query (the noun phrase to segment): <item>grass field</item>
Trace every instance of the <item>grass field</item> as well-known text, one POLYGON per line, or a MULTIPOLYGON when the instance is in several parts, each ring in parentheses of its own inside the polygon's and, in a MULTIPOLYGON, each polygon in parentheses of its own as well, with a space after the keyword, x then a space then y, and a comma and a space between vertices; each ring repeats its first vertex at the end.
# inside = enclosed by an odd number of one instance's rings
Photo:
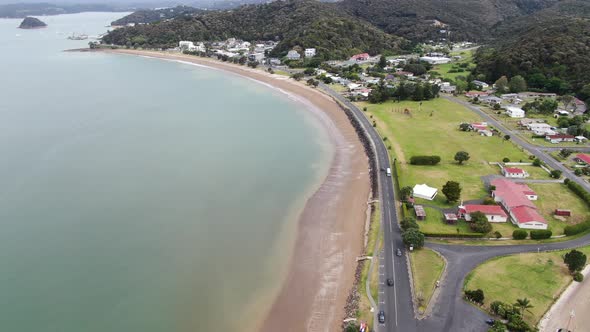
MULTIPOLYGON (((373 322, 373 314, 371 311, 371 305, 367 296, 365 287, 371 261, 365 261, 361 275, 360 282, 358 286, 359 299, 359 309, 357 314, 357 318, 359 322, 363 321, 367 323, 371 329, 373 322)), ((382 240, 380 234, 381 223, 380 222, 380 214, 379 205, 375 204, 376 208, 372 216, 371 225, 368 236, 366 252, 367 256, 377 256, 374 250, 376 241, 379 241, 378 248, 382 247, 382 240)), ((376 260, 373 265, 373 270, 371 271, 370 290, 374 300, 378 302, 379 270, 379 264, 376 260)))
POLYGON ((412 271, 413 281, 416 299, 420 312, 422 312, 426 309, 434 291, 436 285, 436 281, 440 279, 445 264, 443 260, 438 254, 431 250, 426 248, 421 249, 410 252, 410 259, 412 271))
MULTIPOLYGON (((521 298, 528 298, 533 306, 524 316, 525 320, 532 324, 536 324, 569 283, 572 279, 561 257, 569 251, 560 251, 548 253, 528 253, 495 258, 484 263, 471 272, 466 278, 465 289, 483 289, 485 297, 485 308, 489 310, 489 304, 497 300, 512 304, 521 298)), ((590 246, 578 249, 590 256, 590 246)))
POLYGON ((463 58, 458 61, 451 62, 451 63, 435 65, 432 70, 437 72, 442 76, 440 77, 455 80, 459 76, 467 77, 470 73, 473 66, 472 61, 472 51, 466 51, 459 54, 454 53, 451 55, 459 55, 463 58), (461 72, 449 73, 452 68, 459 68, 460 63, 468 63, 468 68, 463 68, 465 72, 461 72))
POLYGON ((461 197, 465 200, 481 198, 486 195, 480 176, 498 173, 497 166, 488 164, 489 161, 500 161, 505 157, 515 161, 528 159, 528 155, 510 142, 506 142, 500 137, 484 137, 471 132, 463 132, 458 129, 459 123, 482 121, 479 117, 464 107, 444 99, 437 99, 423 102, 421 107, 418 102, 406 101, 400 103, 388 102, 381 104, 357 103, 361 108, 368 107, 367 116, 373 117, 382 136, 389 137, 385 144, 391 146, 391 152, 399 163, 400 186, 413 186, 419 183, 425 183, 439 189, 439 193, 433 202, 428 202, 418 199, 418 203, 427 203, 443 207, 450 207, 440 189, 449 179, 459 182, 463 188, 461 197), (441 164, 434 166, 415 166, 407 163, 412 155, 439 155, 442 159, 441 164), (461 166, 454 161, 454 156, 457 151, 467 151, 470 155, 470 159, 461 166), (411 110, 411 116, 403 113, 406 108, 411 110))
POLYGON ((530 188, 534 190, 538 195, 538 200, 534 202, 542 216, 549 222, 549 226, 554 235, 562 235, 565 226, 582 222, 590 218, 590 212, 585 202, 576 195, 563 184, 555 183, 544 183, 540 184, 537 183, 533 184, 528 184, 530 188), (572 216, 561 220, 554 217, 554 209, 568 209, 572 211, 572 216))

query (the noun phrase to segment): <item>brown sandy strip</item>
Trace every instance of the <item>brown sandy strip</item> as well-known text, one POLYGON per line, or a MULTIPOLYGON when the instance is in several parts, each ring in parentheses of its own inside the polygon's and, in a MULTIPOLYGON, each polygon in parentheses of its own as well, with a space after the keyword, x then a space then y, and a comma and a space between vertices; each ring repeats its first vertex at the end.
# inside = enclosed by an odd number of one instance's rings
POLYGON ((335 155, 328 174, 324 182, 306 204, 299 221, 293 254, 290 261, 286 278, 278 295, 260 329, 265 332, 338 331, 341 327, 347 297, 353 284, 356 265, 355 258, 362 252, 363 232, 370 187, 367 157, 355 131, 341 108, 329 97, 303 84, 281 76, 268 74, 262 71, 209 59, 173 53, 131 50, 106 50, 105 52, 133 54, 165 59, 180 60, 212 67, 248 77, 266 83, 302 98, 323 112, 328 118, 322 121, 329 133, 335 148, 335 155))

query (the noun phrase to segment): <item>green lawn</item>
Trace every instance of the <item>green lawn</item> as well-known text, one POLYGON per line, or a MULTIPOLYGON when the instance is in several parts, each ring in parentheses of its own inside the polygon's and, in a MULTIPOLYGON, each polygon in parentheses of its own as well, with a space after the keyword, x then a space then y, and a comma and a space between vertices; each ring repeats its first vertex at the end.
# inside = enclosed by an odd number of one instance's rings
MULTIPOLYGON (((572 278, 563 262, 562 256, 569 251, 561 251, 548 253, 531 253, 514 255, 496 258, 488 261, 474 269, 466 278, 465 289, 483 289, 485 297, 485 308, 489 310, 490 303, 497 300, 510 304, 515 303, 517 299, 528 298, 533 306, 524 316, 525 320, 532 324, 536 324, 570 282, 572 278)), ((590 256, 590 246, 578 249, 590 256)))
MULTIPOLYGON (((366 322, 371 329, 373 322, 373 314, 371 311, 371 305, 368 299, 365 286, 371 262, 369 261, 365 261, 361 274, 360 282, 358 286, 359 300, 359 307, 357 316, 357 320, 366 322)), ((367 242, 366 253, 369 256, 373 256, 376 241, 379 241, 379 249, 382 245, 382 239, 380 235, 380 230, 381 226, 379 205, 375 204, 376 209, 373 213, 367 242)), ((374 257, 373 270, 371 271, 370 290, 375 301, 378 301, 379 271, 379 262, 377 261, 378 257, 374 257)))
POLYGON ((553 231, 553 235, 562 235, 565 226, 582 222, 590 218, 590 212, 585 202, 572 192, 565 185, 557 183, 546 183, 540 184, 536 183, 534 184, 528 184, 530 188, 534 190, 538 195, 538 200, 534 202, 542 216, 549 222, 549 228, 553 231), (554 217, 554 209, 568 209, 572 211, 572 216, 561 220, 554 217))
POLYGON ((456 54, 452 53, 452 55, 459 55, 463 58, 458 61, 454 61, 450 63, 444 64, 435 65, 432 70, 437 72, 442 76, 440 77, 455 80, 459 76, 467 77, 470 73, 473 66, 472 61, 472 51, 467 51, 460 54, 456 54), (459 65, 461 63, 467 63, 470 65, 466 68, 461 68, 465 70, 462 72, 448 73, 453 68, 460 68, 459 65))
POLYGON ((434 291, 436 285, 436 281, 441 279, 440 278, 445 265, 443 259, 438 254, 431 250, 426 248, 421 249, 410 252, 410 259, 412 271, 413 282, 416 299, 421 314, 426 309, 434 291))
MULTIPOLYGON (((439 189, 439 193, 434 201, 428 203, 443 207, 450 207, 441 191, 443 185, 449 180, 458 181, 462 186, 462 200, 483 198, 486 194, 480 176, 498 173, 497 166, 488 164, 489 161, 501 161, 505 156, 514 161, 528 160, 528 155, 510 142, 506 142, 500 137, 483 137, 471 132, 462 132, 457 128, 461 122, 479 122, 481 118, 464 107, 441 98, 428 101, 424 101, 421 107, 418 102, 406 101, 399 103, 388 102, 381 104, 357 103, 358 107, 368 107, 367 116, 372 116, 381 135, 389 137, 385 144, 391 147, 391 152, 399 163, 400 187, 424 183, 439 189), (415 166, 407 163, 412 155, 439 155, 443 159, 438 166, 415 166), (455 153, 462 150, 469 152, 471 159, 462 165, 457 164, 454 160, 455 153), (411 116, 403 113, 406 108, 411 110, 411 116)), ((418 198, 417 203, 427 203, 418 198)))

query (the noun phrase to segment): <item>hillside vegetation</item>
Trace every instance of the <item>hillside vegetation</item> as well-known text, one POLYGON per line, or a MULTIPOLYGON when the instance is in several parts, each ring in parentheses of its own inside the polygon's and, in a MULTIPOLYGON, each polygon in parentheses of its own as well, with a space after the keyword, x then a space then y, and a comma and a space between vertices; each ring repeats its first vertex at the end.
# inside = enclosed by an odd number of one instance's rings
POLYGON ((590 64, 587 60, 590 56, 590 3, 583 1, 563 1, 557 5, 529 16, 524 19, 506 22, 497 26, 494 31, 495 39, 489 46, 479 49, 474 58, 477 64, 474 74, 483 74, 488 81, 492 82, 504 75, 511 77, 518 75, 524 76, 530 88, 559 93, 574 92, 579 92, 585 85, 590 83, 590 77, 586 74, 590 69, 590 64))
POLYGON ((321 3, 309 0, 299 1, 278 1, 262 5, 247 5, 231 11, 215 11, 188 16, 182 16, 172 20, 114 30, 102 39, 106 43, 132 46, 173 47, 181 40, 222 40, 232 37, 247 40, 276 40, 280 42, 273 51, 274 55, 282 55, 295 46, 317 48, 319 56, 325 59, 343 59, 360 52, 368 52, 375 55, 386 50, 399 52, 405 44, 403 39, 387 34, 365 22, 346 14, 333 4, 321 3))
POLYGON ((508 18, 512 19, 525 15, 530 14, 555 4, 559 0, 441 0, 437 1, 427 0, 345 0, 338 5, 354 17, 359 17, 389 33, 395 34, 415 41, 436 40, 441 37, 440 30, 450 28, 450 39, 457 40, 484 41, 490 39, 490 28, 508 18), (435 20, 451 27, 442 26, 435 24, 435 20))
POLYGON ((151 23, 159 21, 178 17, 184 15, 188 15, 204 11, 192 7, 184 6, 176 6, 178 7, 153 10, 140 10, 126 16, 111 23, 112 26, 124 26, 130 23, 136 24, 140 24, 151 23))

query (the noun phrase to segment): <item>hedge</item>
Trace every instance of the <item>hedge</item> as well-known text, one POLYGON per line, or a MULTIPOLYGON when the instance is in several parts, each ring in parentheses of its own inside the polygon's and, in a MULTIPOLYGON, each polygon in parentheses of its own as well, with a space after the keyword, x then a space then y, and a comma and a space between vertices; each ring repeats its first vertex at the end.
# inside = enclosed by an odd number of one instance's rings
POLYGON ((564 229, 564 233, 566 236, 570 236, 574 235, 590 230, 590 220, 585 222, 574 225, 566 226, 564 229))
POLYGON ((590 206, 590 193, 586 191, 583 187, 576 183, 572 181, 567 181, 563 182, 567 185, 570 190, 571 190, 576 194, 590 206))
POLYGON ((458 238, 482 238, 486 235, 485 234, 479 233, 442 233, 430 232, 426 232, 420 231, 427 237, 437 237, 458 238))
POLYGON ((528 234, 529 233, 525 230, 521 229, 516 229, 518 230, 514 230, 512 236, 515 240, 519 240, 526 239, 526 238, 528 234))
POLYGON ((410 159, 410 164, 415 165, 434 165, 438 164, 441 160, 440 156, 412 156, 410 159))
POLYGON ((552 231, 550 230, 532 230, 531 229, 530 234, 531 239, 539 240, 540 239, 549 239, 552 235, 552 231))

